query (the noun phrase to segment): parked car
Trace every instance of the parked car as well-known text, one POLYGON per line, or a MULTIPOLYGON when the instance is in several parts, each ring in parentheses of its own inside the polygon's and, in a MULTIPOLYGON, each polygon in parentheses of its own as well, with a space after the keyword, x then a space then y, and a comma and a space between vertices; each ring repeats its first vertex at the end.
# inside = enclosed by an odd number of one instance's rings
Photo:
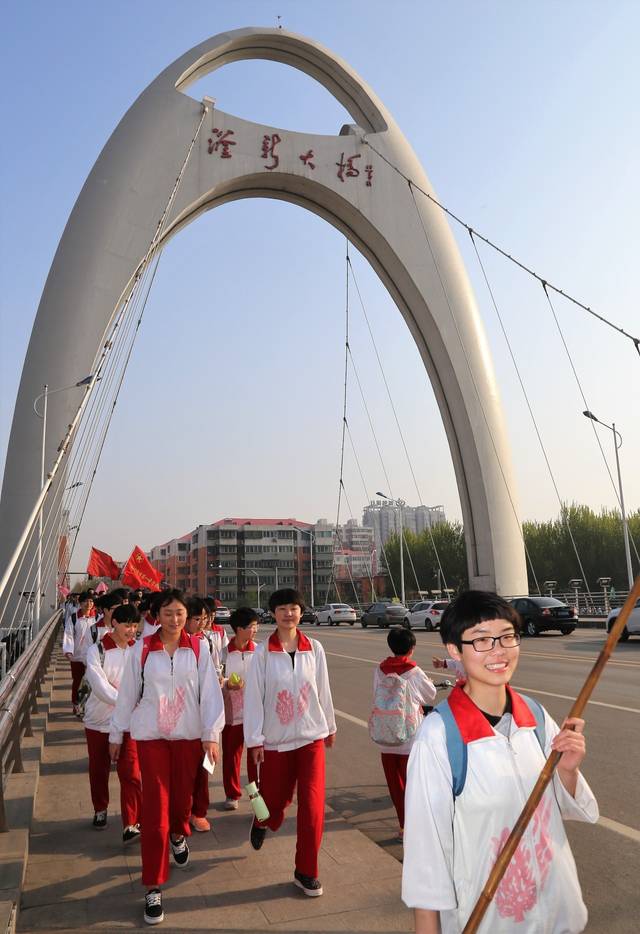
POLYGON ((218 606, 215 611, 216 617, 215 621, 219 624, 220 623, 228 622, 231 616, 231 612, 229 608, 225 606, 218 606))
POLYGON ((396 604, 388 602, 378 602, 369 606, 362 615, 361 622, 362 628, 366 628, 370 625, 376 625, 380 628, 389 628, 390 625, 402 625, 407 628, 411 628, 410 619, 410 613, 407 607, 400 604, 396 604))
MULTIPOLYGON (((640 601, 638 599, 628 618, 627 623, 620 637, 620 641, 627 641, 630 635, 640 635, 640 601)), ((607 618, 607 632, 610 632, 613 625, 620 612, 620 608, 615 608, 609 614, 607 618)))
POLYGON ((301 624, 308 623, 313 625, 317 623, 317 615, 316 610, 312 607, 306 607, 302 615, 300 620, 301 624))
POLYGON ((351 626, 355 623, 357 616, 355 609, 347 604, 337 603, 333 603, 320 607, 316 608, 316 624, 319 625, 324 622, 330 625, 340 625, 341 622, 348 622, 351 626))
POLYGON ((439 628, 441 617, 444 610, 448 605, 448 601, 422 601, 414 605, 411 610, 409 619, 411 627, 422 626, 429 631, 439 628))
POLYGON ((520 614, 523 620, 525 634, 529 636, 538 636, 542 631, 559 630, 564 635, 570 634, 575 630, 578 620, 577 609, 551 597, 534 597, 516 598, 510 601, 513 606, 520 614))

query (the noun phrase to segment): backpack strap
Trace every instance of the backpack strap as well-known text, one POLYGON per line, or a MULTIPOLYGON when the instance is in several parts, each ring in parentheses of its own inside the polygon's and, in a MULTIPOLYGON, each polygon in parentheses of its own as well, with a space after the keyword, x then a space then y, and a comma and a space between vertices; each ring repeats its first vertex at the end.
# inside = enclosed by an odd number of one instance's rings
POLYGON ((536 721, 536 726, 534 730, 537 739, 543 752, 545 752, 546 738, 546 730, 544 710, 540 703, 527 695, 522 694, 518 692, 519 696, 525 701, 536 721))
POLYGON ((96 623, 91 625, 90 630, 93 644, 100 643, 98 639, 98 628, 96 623))
POLYGON ((73 611, 71 615, 72 624, 75 631, 75 629, 77 618, 77 612, 73 611))
POLYGON ((97 642, 97 646, 99 657, 101 667, 104 667, 105 652, 104 647, 101 640, 97 642))
MULTIPOLYGON (((444 700, 434 708, 434 712, 440 713, 445 727, 446 744, 452 775, 452 788, 454 799, 460 795, 464 787, 467 769, 467 746, 463 740, 458 726, 448 701, 444 700)), ((518 692, 520 697, 524 700, 534 717, 536 722, 534 733, 543 752, 545 751, 546 737, 545 715, 542 706, 534 699, 518 692)))
POLYGON ((454 799, 460 795, 464 787, 467 769, 467 748, 448 701, 446 699, 435 707, 433 713, 437 713, 441 716, 445 729, 447 752, 452 774, 452 788, 454 799))

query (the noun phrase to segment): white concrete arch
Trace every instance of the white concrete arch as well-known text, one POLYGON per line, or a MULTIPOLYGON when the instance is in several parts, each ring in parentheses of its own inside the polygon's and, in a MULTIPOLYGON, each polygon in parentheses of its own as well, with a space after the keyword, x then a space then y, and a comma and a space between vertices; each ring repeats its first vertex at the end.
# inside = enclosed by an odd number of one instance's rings
MULTIPOLYGON (((151 241, 202 112, 201 104, 182 93, 193 81, 229 62, 258 57, 288 64, 315 78, 343 104, 356 123, 335 136, 307 134, 252 123, 216 109, 208 114, 174 201, 165 236, 169 237, 202 212, 224 202, 247 197, 272 197, 295 203, 318 214, 346 234, 371 262, 403 315, 418 346, 437 399, 450 446, 462 507, 471 585, 510 594, 527 592, 527 578, 508 441, 487 340, 460 256, 443 214, 419 194, 418 215, 408 185, 365 141, 427 191, 433 191, 416 156, 383 104, 349 66, 317 43, 282 30, 251 28, 218 35, 184 54, 151 83, 121 120, 91 171, 70 216, 45 285, 24 366, 15 412, 0 505, 1 565, 6 563, 39 491, 40 424, 33 414, 32 402, 44 383, 63 386, 91 371, 113 315, 151 241)), ((48 466, 78 401, 63 392, 50 400, 48 466)))

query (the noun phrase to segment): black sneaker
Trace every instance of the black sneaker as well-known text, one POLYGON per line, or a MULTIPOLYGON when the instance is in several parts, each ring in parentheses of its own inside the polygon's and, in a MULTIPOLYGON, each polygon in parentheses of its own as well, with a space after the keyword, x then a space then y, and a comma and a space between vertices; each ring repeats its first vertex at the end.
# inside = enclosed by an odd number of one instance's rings
POLYGON ((144 921, 148 924, 153 925, 161 923, 164 919, 164 915, 162 907, 162 895, 160 889, 155 888, 148 891, 145 896, 145 900, 144 921))
POLYGON ((261 827, 254 819, 251 826, 250 837, 251 846, 256 850, 260 850, 265 840, 267 830, 265 827, 261 827))
POLYGON ((300 873, 296 870, 294 873, 294 884, 303 890, 304 894, 310 897, 318 897, 323 895, 322 885, 319 879, 314 877, 308 876, 300 873))
POLYGON ((124 828, 122 838, 124 844, 128 844, 140 839, 141 833, 139 823, 134 825, 130 825, 124 828))
POLYGON ((107 810, 95 812, 93 822, 93 827, 97 829, 104 829, 107 824, 107 810))
POLYGON ((182 836, 176 841, 170 840, 171 847, 174 859, 177 865, 181 868, 186 868, 189 861, 189 848, 187 844, 186 837, 182 836))

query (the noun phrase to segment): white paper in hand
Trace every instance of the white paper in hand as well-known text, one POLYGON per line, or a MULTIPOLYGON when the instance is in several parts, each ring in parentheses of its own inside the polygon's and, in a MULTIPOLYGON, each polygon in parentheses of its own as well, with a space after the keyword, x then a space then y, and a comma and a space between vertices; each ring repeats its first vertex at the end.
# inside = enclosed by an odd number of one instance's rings
POLYGON ((212 776, 213 772, 214 774, 215 764, 209 757, 208 753, 205 753, 202 765, 212 776))

